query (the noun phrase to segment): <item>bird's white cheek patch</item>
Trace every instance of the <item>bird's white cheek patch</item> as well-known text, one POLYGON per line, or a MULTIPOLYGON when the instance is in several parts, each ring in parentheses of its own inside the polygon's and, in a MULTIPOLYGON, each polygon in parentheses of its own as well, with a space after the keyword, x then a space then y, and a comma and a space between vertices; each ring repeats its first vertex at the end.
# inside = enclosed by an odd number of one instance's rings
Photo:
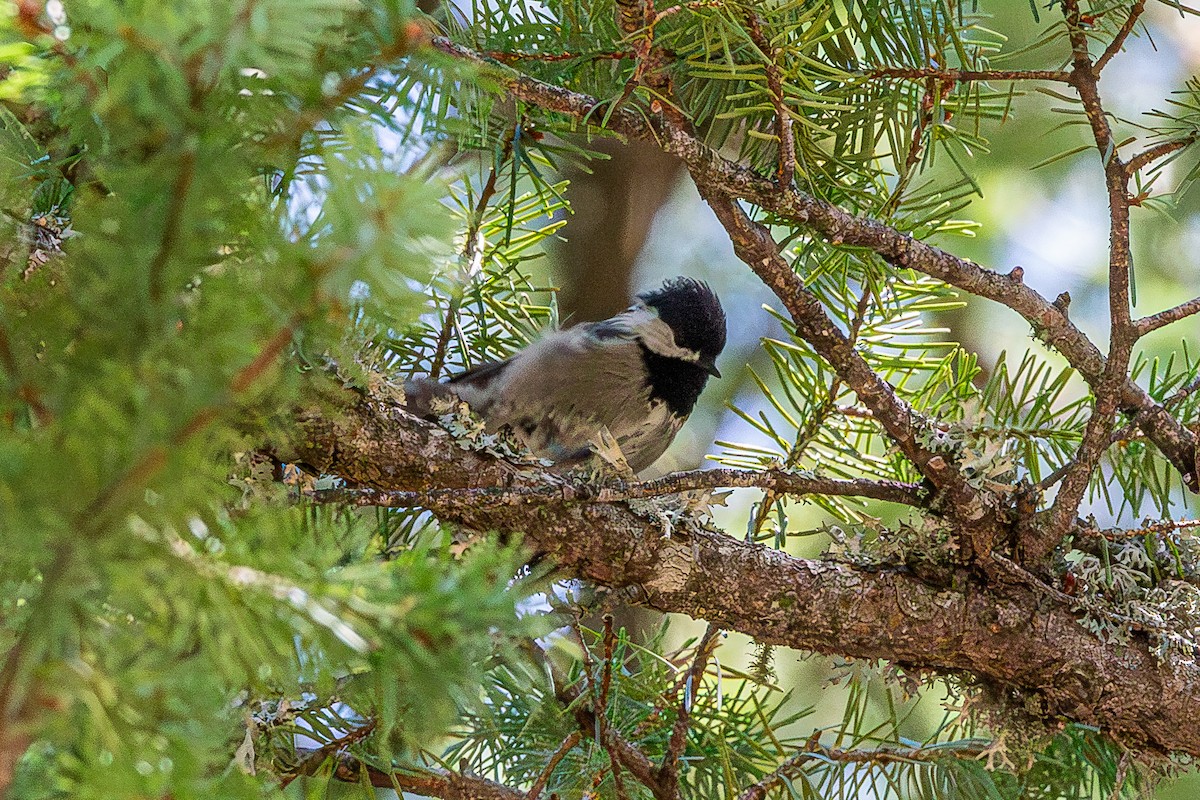
POLYGON ((696 362, 699 358, 699 353, 679 346, 675 342, 673 330, 666 323, 651 315, 651 319, 638 328, 642 341, 648 349, 659 355, 678 359, 689 362, 696 362))

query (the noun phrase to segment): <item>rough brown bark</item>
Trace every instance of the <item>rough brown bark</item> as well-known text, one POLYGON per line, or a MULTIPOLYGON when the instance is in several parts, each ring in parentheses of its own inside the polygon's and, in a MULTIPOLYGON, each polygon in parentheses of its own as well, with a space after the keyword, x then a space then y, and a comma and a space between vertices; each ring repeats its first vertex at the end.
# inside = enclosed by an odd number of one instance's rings
POLYGON ((858 657, 888 659, 914 667, 945 671, 965 670, 1036 705, 1046 720, 1066 719, 1100 727, 1131 747, 1200 755, 1200 670, 1193 665, 1157 662, 1143 639, 1126 646, 1106 645, 1083 628, 1062 597, 1033 583, 984 583, 974 572, 954 571, 942 585, 932 585, 904 567, 868 569, 828 560, 802 559, 708 529, 679 529, 665 538, 661 520, 641 515, 626 502, 582 502, 568 477, 532 476, 487 455, 462 450, 446 432, 383 401, 365 398, 335 419, 321 412, 301 413, 290 451, 279 454, 377 489, 422 492, 432 488, 507 488, 552 484, 568 487, 557 501, 543 494, 529 501, 484 502, 474 493, 441 494, 428 504, 440 518, 482 530, 523 533, 528 544, 570 573, 609 587, 640 587, 648 604, 663 611, 683 613, 773 644, 858 657))

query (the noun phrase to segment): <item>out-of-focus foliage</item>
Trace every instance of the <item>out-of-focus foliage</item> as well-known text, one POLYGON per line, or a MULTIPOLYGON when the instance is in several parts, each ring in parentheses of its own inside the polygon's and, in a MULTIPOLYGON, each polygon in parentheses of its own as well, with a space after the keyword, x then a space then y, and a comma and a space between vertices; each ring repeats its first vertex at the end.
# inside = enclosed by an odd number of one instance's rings
POLYGON ((507 632, 520 631, 516 552, 480 545, 457 559, 437 531, 388 551, 389 520, 370 513, 297 506, 271 478, 271 465, 245 451, 272 442, 275 416, 306 401, 308 388, 336 389, 328 358, 336 356, 344 380, 361 380, 353 322, 387 328, 412 323, 426 302, 421 288, 454 257, 456 221, 444 182, 396 168, 383 136, 398 131, 415 104, 391 87, 429 66, 406 57, 421 31, 407 2, 315 1, 3 4, 4 109, 0 109, 0 190, 5 259, 0 277, 0 583, 0 748, 9 760, 33 740, 9 797, 255 797, 275 779, 252 768, 272 761, 252 748, 260 703, 291 702, 291 730, 311 730, 334 699, 358 716, 374 716, 378 740, 397 753, 417 749, 444 731, 491 655, 505 650, 507 632))

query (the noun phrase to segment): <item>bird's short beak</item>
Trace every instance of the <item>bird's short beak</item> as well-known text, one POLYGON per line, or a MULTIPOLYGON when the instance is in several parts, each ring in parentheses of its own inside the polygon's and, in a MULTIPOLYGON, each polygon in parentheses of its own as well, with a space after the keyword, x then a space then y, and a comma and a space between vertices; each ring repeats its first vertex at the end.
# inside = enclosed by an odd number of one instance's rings
POLYGON ((700 365, 709 373, 712 377, 721 378, 721 374, 714 363, 709 363, 700 365))

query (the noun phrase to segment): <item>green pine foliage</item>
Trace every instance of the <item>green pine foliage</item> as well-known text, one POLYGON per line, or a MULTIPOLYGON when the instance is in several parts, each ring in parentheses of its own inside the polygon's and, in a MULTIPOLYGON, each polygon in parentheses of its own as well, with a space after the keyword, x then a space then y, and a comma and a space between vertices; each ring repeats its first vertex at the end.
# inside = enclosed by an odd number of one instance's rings
POLYGON ((20 766, 11 797, 255 797, 273 781, 251 777, 259 764, 274 768, 259 704, 289 702, 289 729, 321 731, 318 718, 335 699, 360 715, 377 714, 376 737, 395 753, 415 750, 444 730, 490 656, 505 649, 503 632, 520 632, 516 552, 481 546, 456 560, 436 530, 397 549, 389 543, 392 523, 367 512, 299 507, 246 452, 273 440, 278 416, 330 381, 330 357, 343 367, 341 380, 359 381, 353 321, 382 331, 410 323, 422 310, 421 286, 454 255, 455 220, 443 184, 397 170, 380 143, 380 129, 398 131, 415 104, 393 92, 408 70, 389 71, 410 50, 414 10, 405 3, 362 4, 348 0, 250 3, 70 3, 63 21, 11 8, 3 30, 15 106, 0 118, 6 255, 0 295, 0 543, 3 549, 0 690, 6 737, 33 736, 36 745, 20 766))
MULTIPOLYGON (((770 647, 745 671, 717 656, 692 677, 698 645, 665 628, 644 642, 582 626, 530 568, 518 547, 461 542, 426 512, 309 505, 297 489, 308 480, 263 458, 294 409, 351 389, 390 387, 411 375, 442 375, 510 354, 559 321, 553 290, 538 260, 572 213, 560 166, 590 158, 586 145, 621 98, 628 109, 674 101, 637 82, 639 35, 621 34, 613 0, 477 3, 423 13, 406 0, 177 0, 167 3, 87 2, 6 4, 0 33, 0 447, 0 753, 23 751, 8 793, 14 798, 255 797, 267 794, 373 796, 370 785, 333 787, 341 758, 388 773, 441 767, 560 797, 651 797, 596 741, 611 727, 656 762, 668 752, 676 719, 689 715, 679 788, 685 798, 731 797, 760 780, 769 798, 1134 798, 1149 785, 1118 745, 1081 725, 1046 731, 1017 714, 984 724, 966 711, 987 689, 958 676, 942 682, 860 662, 830 665, 835 720, 775 677, 770 647), (498 95, 487 78, 422 44, 433 30, 535 77, 605 100, 588 126, 498 95), (578 729, 582 711, 595 723, 548 773, 546 763, 578 729), (932 728, 918 706, 931 694, 951 709, 932 728)), ((952 243, 979 228, 963 216, 980 191, 971 161, 1027 99, 1014 85, 962 80, 932 92, 922 78, 887 75, 891 69, 985 69, 1026 57, 1064 58, 1066 30, 1034 3, 1040 34, 1009 45, 978 4, 951 2, 726 2, 659 3, 654 42, 677 56, 670 67, 683 111, 708 144, 771 176, 781 147, 766 64, 780 65, 795 140, 798 188, 920 238, 952 243)), ((1092 406, 1080 379, 1053 357, 1033 350, 985 367, 937 321, 966 301, 940 281, 891 269, 873 254, 825 242, 755 210, 785 245, 785 255, 868 364, 935 425, 924 445, 958 454, 972 484, 1002 495, 1049 477, 1075 453, 1092 406)), ((757 442, 721 442, 720 463, 750 470, 778 468, 830 477, 918 480, 877 423, 777 309, 782 335, 764 340, 749 400, 732 409, 759 435, 757 442)), ((1133 437, 1110 446, 1092 492, 1117 517, 1170 516, 1180 509, 1180 478, 1152 446, 1133 437)), ((945 534, 909 519, 884 536, 879 508, 847 498, 816 497, 837 557, 879 564, 945 534)), ((1185 425, 1200 421, 1199 359, 1187 348, 1139 352, 1132 374, 1185 425)), ((1151 554, 1123 544, 1114 574, 1128 578, 1119 612, 1154 616, 1164 572, 1182 571, 1195 542, 1181 531, 1151 554)), ((1197 135, 1200 91, 1194 80, 1138 125, 1157 142, 1197 135)), ((1171 213, 1198 175, 1194 152, 1183 148, 1145 177, 1150 206, 1171 213)), ((789 548, 791 504, 767 495, 747 518, 745 537, 789 548)), ((1074 568, 1097 604, 1112 600, 1114 567, 1099 555, 1072 551, 1074 568)), ((1101 47, 1124 17, 1100 12, 1092 34, 1101 47)), ((1074 126, 1081 112, 1075 97, 1052 94, 1074 126)), ((1041 162, 1046 167, 1091 148, 1072 146, 1041 162)))

